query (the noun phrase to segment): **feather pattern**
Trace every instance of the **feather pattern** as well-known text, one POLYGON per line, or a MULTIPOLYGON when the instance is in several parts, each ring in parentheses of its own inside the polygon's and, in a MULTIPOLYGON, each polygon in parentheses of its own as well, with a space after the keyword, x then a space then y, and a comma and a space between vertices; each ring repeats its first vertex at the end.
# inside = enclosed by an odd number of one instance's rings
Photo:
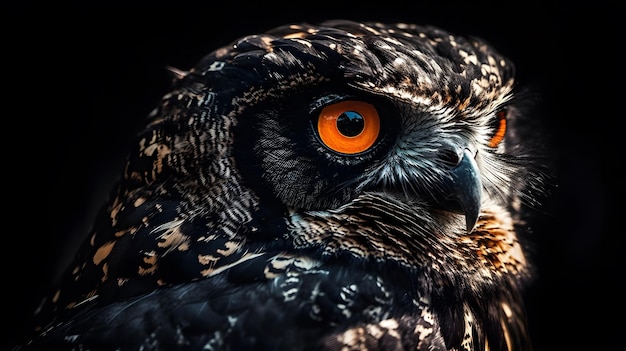
POLYGON ((514 65, 482 39, 454 35, 436 27, 407 24, 361 23, 339 20, 315 24, 288 24, 260 34, 246 36, 212 52, 189 70, 175 69, 173 87, 150 116, 111 195, 64 276, 45 298, 36 313, 37 322, 33 338, 15 350, 249 350, 530 350, 522 293, 535 274, 524 243, 523 205, 537 205, 543 177, 540 159, 519 135, 523 101, 517 98, 514 65), (374 116, 355 107, 336 116, 335 132, 345 138, 341 143, 354 143, 360 134, 349 134, 355 125, 363 129, 378 125, 372 145, 354 154, 337 149, 320 138, 321 111, 337 103, 373 105, 374 116))

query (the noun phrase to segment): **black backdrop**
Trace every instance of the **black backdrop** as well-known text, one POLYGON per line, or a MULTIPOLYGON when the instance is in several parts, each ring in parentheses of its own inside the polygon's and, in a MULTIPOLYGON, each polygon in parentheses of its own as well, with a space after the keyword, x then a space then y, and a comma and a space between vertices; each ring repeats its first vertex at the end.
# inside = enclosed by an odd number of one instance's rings
POLYGON ((617 31, 617 7, 596 2, 593 6, 520 1, 512 4, 483 2, 465 3, 414 3, 394 1, 366 5, 365 1, 349 5, 336 2, 260 1, 248 4, 231 1, 226 3, 181 1, 168 3, 106 2, 46 4, 24 0, 18 5, 2 5, 3 131, 4 218, 2 266, 2 300, 6 307, 2 345, 7 347, 25 335, 24 325, 44 287, 50 283, 77 243, 76 238, 83 236, 122 166, 123 154, 146 116, 169 87, 170 79, 165 67, 189 68, 206 53, 245 34, 259 32, 284 23, 338 18, 409 22, 438 25, 455 33, 483 36, 515 61, 520 82, 539 85, 546 102, 544 117, 556 152, 557 186, 552 197, 545 203, 546 217, 535 229, 540 280, 530 293, 531 328, 536 349, 616 348, 624 330, 622 297, 624 227, 617 224, 622 215, 624 146, 618 135, 623 112, 612 108, 623 83, 623 56, 619 53, 624 43, 617 31))

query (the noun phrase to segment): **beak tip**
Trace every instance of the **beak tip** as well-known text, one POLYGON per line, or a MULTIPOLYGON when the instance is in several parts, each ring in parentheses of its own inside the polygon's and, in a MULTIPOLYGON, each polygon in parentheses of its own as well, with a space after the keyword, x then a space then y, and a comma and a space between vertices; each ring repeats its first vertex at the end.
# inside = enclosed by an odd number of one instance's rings
POLYGON ((482 183, 480 177, 480 172, 472 154, 467 150, 465 150, 459 165, 452 170, 452 180, 454 193, 465 215, 467 233, 471 233, 475 227, 479 216, 481 204, 482 192, 482 183))
POLYGON ((466 229, 468 234, 472 232, 475 229, 476 225, 479 215, 479 209, 480 208, 477 207, 469 209, 464 209, 466 224, 466 229))

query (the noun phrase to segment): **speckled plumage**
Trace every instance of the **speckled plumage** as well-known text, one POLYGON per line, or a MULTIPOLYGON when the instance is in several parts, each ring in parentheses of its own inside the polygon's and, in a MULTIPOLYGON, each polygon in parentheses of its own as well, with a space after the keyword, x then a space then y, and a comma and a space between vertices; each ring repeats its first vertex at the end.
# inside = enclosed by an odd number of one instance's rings
POLYGON ((207 55, 190 71, 177 71, 173 89, 151 115, 110 198, 68 270, 36 312, 36 335, 19 349, 118 350, 529 350, 522 292, 534 271, 525 251, 520 210, 535 200, 533 191, 541 188, 541 174, 517 128, 521 114, 517 104, 513 64, 480 39, 462 37, 428 26, 330 21, 317 25, 287 25, 261 34, 244 37, 207 55), (336 151, 323 142, 316 128, 320 109, 344 101, 366 102, 376 107, 381 126, 373 146, 352 154, 336 151))

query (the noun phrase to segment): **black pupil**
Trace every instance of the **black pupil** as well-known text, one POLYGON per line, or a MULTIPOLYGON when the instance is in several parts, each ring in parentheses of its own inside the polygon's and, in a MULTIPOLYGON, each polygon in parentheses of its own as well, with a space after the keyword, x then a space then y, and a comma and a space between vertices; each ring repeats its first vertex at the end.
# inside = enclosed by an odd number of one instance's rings
POLYGON ((359 114, 353 111, 348 111, 341 114, 337 119, 337 127, 339 131, 344 135, 348 137, 353 137, 359 135, 363 131, 364 125, 364 121, 363 117, 359 114))

